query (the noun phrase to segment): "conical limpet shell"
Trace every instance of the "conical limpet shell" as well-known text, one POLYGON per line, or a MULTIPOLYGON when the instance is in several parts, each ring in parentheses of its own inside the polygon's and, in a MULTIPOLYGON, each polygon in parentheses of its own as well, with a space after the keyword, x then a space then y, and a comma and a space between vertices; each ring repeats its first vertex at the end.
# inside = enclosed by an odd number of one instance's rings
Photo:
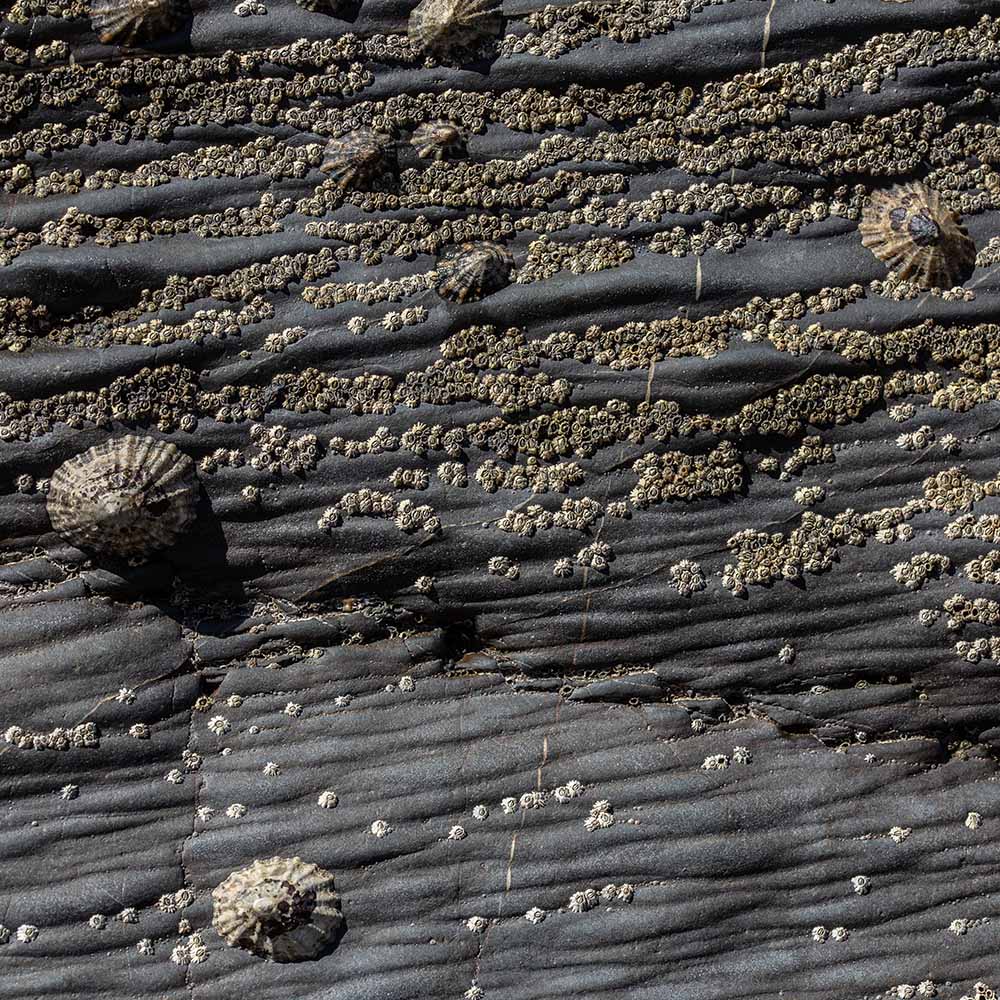
POLYGON ((414 132, 409 141, 421 158, 441 160, 460 155, 464 150, 466 138, 464 131, 450 122, 439 121, 421 124, 414 132))
POLYGON ((133 45, 168 35, 176 31, 184 19, 184 11, 176 0, 91 0, 91 22, 100 41, 107 44, 117 42, 126 45, 133 45))
POLYGON ((486 37, 497 34, 502 30, 503 20, 499 0, 421 0, 410 14, 408 32, 412 41, 430 51, 440 53, 450 49, 458 49, 470 47, 486 37))
POLYGON ((960 283, 968 276, 975 264, 976 248, 957 214, 943 205, 939 193, 916 181, 891 188, 872 192, 864 209, 859 227, 864 245, 894 269, 900 278, 911 281, 924 288, 950 288, 960 283))
POLYGON ((324 172, 329 174, 341 189, 360 187, 388 169, 392 140, 388 135, 366 128, 360 128, 328 142, 320 168, 324 172))
POLYGON ((70 542, 83 548, 117 555, 123 558, 141 559, 158 549, 169 547, 194 520, 198 491, 194 463, 173 444, 146 437, 127 435, 94 447, 64 462, 52 475, 47 506, 53 528, 70 542))
POLYGON ((462 244, 449 250, 446 257, 437 266, 438 279, 437 291, 443 298, 460 303, 481 298, 508 285, 514 261, 511 254, 501 245, 487 241, 462 244))
POLYGON ((213 890, 213 926, 227 944, 278 962, 294 962, 319 957, 333 940, 343 921, 339 897, 334 890, 334 876, 328 871, 298 858, 275 857, 256 861, 248 867, 233 873, 213 890))

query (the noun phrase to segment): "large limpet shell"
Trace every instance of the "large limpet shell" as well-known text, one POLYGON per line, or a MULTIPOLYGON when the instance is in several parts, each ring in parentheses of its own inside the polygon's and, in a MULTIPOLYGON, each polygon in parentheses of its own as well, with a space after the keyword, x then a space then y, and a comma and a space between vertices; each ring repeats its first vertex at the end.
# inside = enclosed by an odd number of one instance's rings
POLYGON ((343 921, 339 897, 334 890, 334 877, 332 873, 298 858, 274 857, 256 861, 248 867, 234 872, 213 890, 213 926, 227 944, 277 962, 291 962, 317 958, 326 950, 335 937, 343 921))
POLYGON ((888 263, 902 279, 912 281, 924 288, 950 288, 964 280, 975 265, 976 247, 957 214, 943 205, 938 192, 918 182, 912 182, 885 190, 874 191, 870 196, 859 225, 863 244, 880 259, 888 263))
POLYGON ((509 251, 501 245, 487 241, 463 244, 450 248, 446 256, 437 266, 438 279, 437 291, 443 298, 460 303, 481 298, 508 285, 514 261, 509 251))
POLYGON ((421 0, 410 14, 408 32, 412 41, 430 51, 440 53, 450 49, 468 48, 486 37, 498 34, 502 30, 503 20, 499 0, 421 0))
POLYGON ((154 551, 170 546, 194 520, 198 493, 194 463, 173 444, 148 437, 128 435, 95 446, 65 462, 53 473, 46 505, 53 528, 75 546, 132 559, 144 558, 154 551))
POLYGON ((176 31, 184 20, 185 12, 177 0, 91 0, 91 22, 100 41, 107 44, 118 42, 125 45, 133 45, 163 37, 176 31))

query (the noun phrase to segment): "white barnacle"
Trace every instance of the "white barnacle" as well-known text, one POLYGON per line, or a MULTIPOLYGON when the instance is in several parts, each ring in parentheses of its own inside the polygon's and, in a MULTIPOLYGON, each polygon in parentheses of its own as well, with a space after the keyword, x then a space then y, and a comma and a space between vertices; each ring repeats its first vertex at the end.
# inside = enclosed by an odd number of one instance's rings
POLYGON ((335 707, 345 707, 349 706, 352 700, 352 696, 349 694, 336 696, 334 699, 334 703, 335 707))
POLYGON ((859 895, 865 895, 870 891, 871 885, 871 880, 868 876, 862 875, 855 875, 851 880, 853 891, 859 895))
POLYGON ((895 843, 900 844, 908 838, 912 832, 912 828, 905 828, 898 826, 893 826, 889 832, 889 836, 895 843))
POLYGON ((275 762, 269 761, 263 766, 262 773, 266 776, 278 776, 281 772, 280 766, 275 762))
POLYGON ((524 915, 527 921, 533 924, 538 924, 544 921, 546 914, 544 910, 538 907, 532 907, 524 915))
POLYGON ((380 840, 392 832, 392 827, 385 819, 375 819, 370 826, 370 833, 380 840))
POLYGON ((209 730, 218 736, 229 732, 232 726, 227 719, 221 715, 212 717, 208 723, 209 730))
POLYGON ((248 809, 247 806, 241 803, 232 803, 226 810, 227 817, 235 819, 243 817, 247 813, 248 809))
POLYGON ((148 938, 144 938, 137 942, 136 949, 140 955, 149 956, 155 954, 155 947, 153 941, 148 938))
POLYGON ((982 816, 979 812, 970 811, 967 815, 964 824, 969 830, 976 830, 982 825, 982 816))
POLYGON ((177 784, 183 783, 184 779, 184 772, 178 769, 171 769, 165 776, 165 780, 170 783, 177 784))
POLYGON ((27 924, 21 924, 16 931, 16 937, 19 942, 26 943, 30 943, 36 940, 39 935, 39 929, 35 925, 27 924))
POLYGON ((320 793, 317 799, 317 805, 322 808, 326 809, 330 809, 334 808, 338 805, 339 799, 336 793, 331 789, 326 789, 320 793))
POLYGON ((732 759, 733 764, 745 765, 752 762, 752 753, 747 747, 741 746, 737 746, 733 748, 732 759))
POLYGON ((728 756, 723 754, 718 754, 706 757, 702 765, 702 769, 709 770, 719 770, 727 768, 730 762, 728 756))
POLYGON ((214 815, 214 808, 207 806, 201 806, 196 809, 195 814, 197 819, 202 822, 208 822, 214 815))
POLYGON ((489 923, 487 919, 479 915, 475 915, 468 918, 465 922, 465 926, 470 932, 478 934, 484 933, 488 927, 489 923))
POLYGON ((150 727, 145 723, 135 723, 128 729, 128 735, 134 739, 138 739, 142 740, 150 738, 150 727))
POLYGON ((849 930, 841 925, 832 929, 829 936, 835 941, 841 942, 847 940, 849 936, 849 930))
POLYGON ((523 794, 520 798, 520 808, 524 810, 536 809, 544 807, 546 799, 544 792, 538 791, 531 791, 523 794))
POLYGON ((122 704, 132 704, 136 699, 136 693, 132 688, 122 687, 118 691, 115 700, 122 704))
POLYGON ((517 799, 513 797, 506 797, 501 800, 501 805, 502 811, 506 814, 514 813, 517 809, 517 799))
POLYGON ((599 899, 598 893, 592 889, 588 889, 572 894, 568 903, 568 907, 571 911, 579 913, 587 911, 598 905, 599 899))
POLYGON ((596 830, 610 828, 615 822, 614 815, 610 812, 600 812, 598 813, 593 813, 584 820, 584 827, 588 832, 592 832, 596 830))
POLYGON ((811 935, 812 939, 816 942, 825 942, 829 935, 827 930, 823 925, 818 925, 812 928, 811 935))
POLYGON ((484 804, 478 804, 472 808, 472 817, 478 821, 483 821, 489 817, 489 808, 484 804))
POLYGON ((283 710, 284 714, 296 718, 301 716, 303 711, 302 705, 292 702, 286 704, 283 710))
POLYGON ((60 797, 65 800, 72 800, 78 797, 79 793, 79 786, 72 784, 66 784, 60 790, 60 797))
POLYGON ((555 789, 554 794, 558 802, 563 803, 567 802, 574 798, 578 797, 582 794, 584 789, 582 784, 576 780, 570 780, 565 784, 560 786, 555 789))
POLYGON ((406 675, 400 677, 398 686, 399 686, 400 691, 407 693, 414 691, 416 685, 412 676, 406 675))
POLYGON ((134 924, 138 922, 138 914, 135 908, 131 907, 127 907, 118 914, 117 919, 124 924, 134 924))
POLYGON ((467 834, 465 828, 459 825, 455 825, 449 830, 448 839, 454 841, 464 840, 467 834))
POLYGON ((107 926, 107 917, 102 914, 93 914, 88 920, 88 925, 91 929, 98 930, 104 930, 107 926))
POLYGON ((957 936, 961 936, 966 934, 970 927, 970 921, 964 918, 957 918, 951 922, 948 929, 957 936))
POLYGON ((0 946, 9 943, 12 934, 11 930, 4 925, 0 924, 0 946))

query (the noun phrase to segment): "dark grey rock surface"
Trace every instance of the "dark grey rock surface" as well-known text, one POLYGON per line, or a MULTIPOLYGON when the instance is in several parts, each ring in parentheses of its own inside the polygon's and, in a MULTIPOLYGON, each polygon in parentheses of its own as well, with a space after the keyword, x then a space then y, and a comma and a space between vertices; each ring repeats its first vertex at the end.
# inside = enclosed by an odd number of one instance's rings
POLYGON ((80 4, 6 4, 0 68, 0 767, 4 792, 0 826, 0 998, 339 1000, 663 1000, 854 1000, 889 996, 987 1000, 1000 985, 999 570, 971 563, 1000 546, 998 468, 1000 193, 1000 4, 989 0, 739 0, 702 6, 685 0, 504 5, 506 36, 493 51, 430 63, 404 39, 410 0, 364 0, 331 17, 279 0, 252 17, 197 0, 182 32, 133 51, 98 44, 80 4), (67 458, 127 431, 172 441, 200 464, 199 519, 179 544, 140 566, 75 549, 50 527, 44 483, 67 458), (347 930, 318 961, 276 965, 224 944, 212 929, 212 889, 235 870, 272 855, 297 856, 335 872, 347 930), (900 287, 860 241, 856 222, 867 191, 919 178, 962 214, 980 256, 961 293, 900 287), (399 249, 448 221, 442 244, 499 237, 515 257, 515 281, 479 302, 446 303, 427 282, 440 248, 399 249), (392 131, 401 170, 370 195, 336 196, 317 164, 327 136, 371 123, 392 131), (736 480, 711 494, 705 472, 663 478, 663 499, 637 502, 638 460, 703 458, 728 441, 736 480), (578 431, 550 454, 506 447, 537 417, 592 407, 606 438, 578 431), (470 130, 467 159, 428 167, 407 141, 418 122, 452 117, 470 130), (430 509, 441 530, 401 530, 391 517, 352 516, 349 496, 368 489, 430 509), (316 438, 317 457, 298 471, 261 462, 254 424, 316 438), (578 466, 564 493, 514 478, 490 493, 485 476, 529 464, 578 466), (294 406, 308 378, 343 380, 332 403, 294 406), (409 277, 414 285, 388 302, 347 286, 409 277), (421 425, 465 430, 454 446, 413 447, 421 425), (766 583, 733 584, 738 554, 777 571, 766 583), (90 725, 98 745, 54 749, 52 732, 90 725), (312 254, 298 275, 263 287, 273 260, 312 254), (699 564, 705 587, 682 594, 672 573, 685 560, 699 564), (656 433, 644 407, 676 403, 675 433, 656 433), (492 345, 462 352, 449 337, 490 324, 492 345), (395 448, 348 456, 343 442, 370 440, 383 427, 395 448), (47 313, 22 329, 5 303, 21 296, 47 313), (833 461, 796 465, 804 440, 819 436, 833 461), (300 39, 341 45, 310 60, 288 47, 300 39), (398 468, 427 476, 426 489, 399 488, 398 468), (319 287, 340 287, 346 301, 317 308, 319 287), (688 193, 689 202, 658 208, 655 192, 688 193), (315 224, 356 223, 362 230, 323 235, 315 224), (441 478, 447 462, 463 466, 466 486, 441 478), (510 326, 524 331, 522 350, 501 341, 510 326), (953 469, 954 494, 932 478, 953 469), (615 425, 607 401, 627 403, 615 425))

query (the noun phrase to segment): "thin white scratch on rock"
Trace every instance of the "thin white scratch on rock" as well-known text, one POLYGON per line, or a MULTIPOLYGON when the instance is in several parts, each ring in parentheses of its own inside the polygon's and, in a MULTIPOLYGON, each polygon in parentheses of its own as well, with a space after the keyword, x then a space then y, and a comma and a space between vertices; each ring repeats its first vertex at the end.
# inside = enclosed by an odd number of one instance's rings
POLYGON ((772 14, 776 4, 776 0, 771 0, 769 8, 765 17, 763 33, 761 56, 761 69, 766 68, 766 54, 771 32, 771 24, 772 14))

